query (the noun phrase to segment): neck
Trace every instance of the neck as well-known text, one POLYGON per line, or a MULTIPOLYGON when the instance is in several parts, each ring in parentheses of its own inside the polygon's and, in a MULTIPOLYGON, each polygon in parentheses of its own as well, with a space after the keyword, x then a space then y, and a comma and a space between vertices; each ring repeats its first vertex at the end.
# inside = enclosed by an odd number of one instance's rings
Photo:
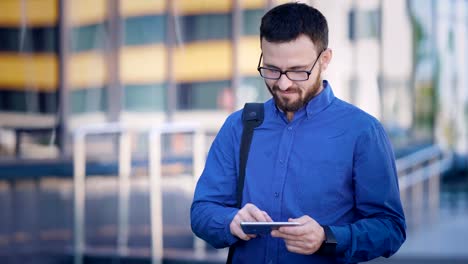
POLYGON ((292 120, 294 116, 294 112, 286 112, 286 116, 289 122, 292 121, 292 120))

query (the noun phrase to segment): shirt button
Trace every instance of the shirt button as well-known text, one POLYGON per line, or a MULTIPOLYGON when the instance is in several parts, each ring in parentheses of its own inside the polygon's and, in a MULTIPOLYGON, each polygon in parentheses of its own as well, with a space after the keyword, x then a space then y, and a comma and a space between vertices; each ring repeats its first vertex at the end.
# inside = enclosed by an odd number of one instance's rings
POLYGON ((276 191, 274 194, 275 197, 278 197, 279 195, 278 191, 277 193, 276 191))
POLYGON ((285 162, 283 161, 285 160, 281 159, 278 161, 282 164, 285 162))
POLYGON ((292 129, 292 127, 291 126, 287 128, 290 132, 292 129))

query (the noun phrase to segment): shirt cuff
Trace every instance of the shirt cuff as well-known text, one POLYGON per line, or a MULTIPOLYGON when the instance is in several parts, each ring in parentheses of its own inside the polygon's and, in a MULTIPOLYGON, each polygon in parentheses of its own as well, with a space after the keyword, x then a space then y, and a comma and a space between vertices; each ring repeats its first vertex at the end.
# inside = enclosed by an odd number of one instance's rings
POLYGON ((350 235, 351 237, 349 226, 329 226, 331 230, 335 236, 337 242, 336 251, 337 254, 340 254, 344 252, 349 248, 350 244, 350 235))
POLYGON ((229 246, 230 246, 239 240, 238 239, 238 238, 233 235, 232 234, 230 230, 230 224, 232 221, 235 215, 237 214, 238 210, 234 210, 232 213, 228 214, 226 218, 225 219, 224 228, 225 236, 225 240, 229 246))

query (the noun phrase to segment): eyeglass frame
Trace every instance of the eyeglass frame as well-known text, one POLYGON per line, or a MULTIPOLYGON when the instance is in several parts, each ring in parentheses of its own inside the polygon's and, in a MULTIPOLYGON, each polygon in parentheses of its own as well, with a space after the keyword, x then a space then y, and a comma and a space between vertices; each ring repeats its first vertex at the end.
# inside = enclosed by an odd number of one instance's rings
POLYGON ((320 52, 309 71, 303 70, 289 70, 283 71, 278 69, 274 69, 266 67, 262 67, 260 66, 263 55, 263 52, 261 53, 258 64, 257 69, 257 70, 262 78, 270 80, 279 80, 283 74, 291 81, 305 81, 309 80, 311 74, 317 62, 321 55, 327 48, 325 48, 320 52), (307 73, 307 79, 301 80, 293 80, 286 74, 289 72, 303 72, 307 73), (279 77, 277 78, 268 78, 263 76, 261 72, 262 69, 264 69, 276 71, 280 73, 279 77))

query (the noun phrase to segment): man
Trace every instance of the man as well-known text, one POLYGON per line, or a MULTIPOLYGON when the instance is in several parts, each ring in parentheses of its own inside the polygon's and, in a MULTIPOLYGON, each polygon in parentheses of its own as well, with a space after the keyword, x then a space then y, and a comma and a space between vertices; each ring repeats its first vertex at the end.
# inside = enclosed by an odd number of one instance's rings
POLYGON ((239 172, 239 153, 242 130, 242 110, 229 116, 216 137, 209 152, 204 170, 197 185, 191 210, 191 222, 194 233, 215 247, 220 248, 235 245, 232 263, 352 263, 369 260, 381 256, 389 257, 398 250, 405 239, 405 220, 399 196, 398 182, 392 148, 380 123, 367 113, 335 97, 330 84, 321 77, 332 59, 332 52, 328 47, 328 27, 325 17, 313 7, 298 3, 288 3, 274 8, 263 16, 260 28, 261 54, 258 69, 273 98, 264 104, 265 117, 263 123, 255 129, 246 168, 245 184, 241 209, 236 208, 236 191, 239 172), (245 234, 239 224, 243 221, 290 221, 299 222, 300 226, 282 227, 266 235, 245 234))

